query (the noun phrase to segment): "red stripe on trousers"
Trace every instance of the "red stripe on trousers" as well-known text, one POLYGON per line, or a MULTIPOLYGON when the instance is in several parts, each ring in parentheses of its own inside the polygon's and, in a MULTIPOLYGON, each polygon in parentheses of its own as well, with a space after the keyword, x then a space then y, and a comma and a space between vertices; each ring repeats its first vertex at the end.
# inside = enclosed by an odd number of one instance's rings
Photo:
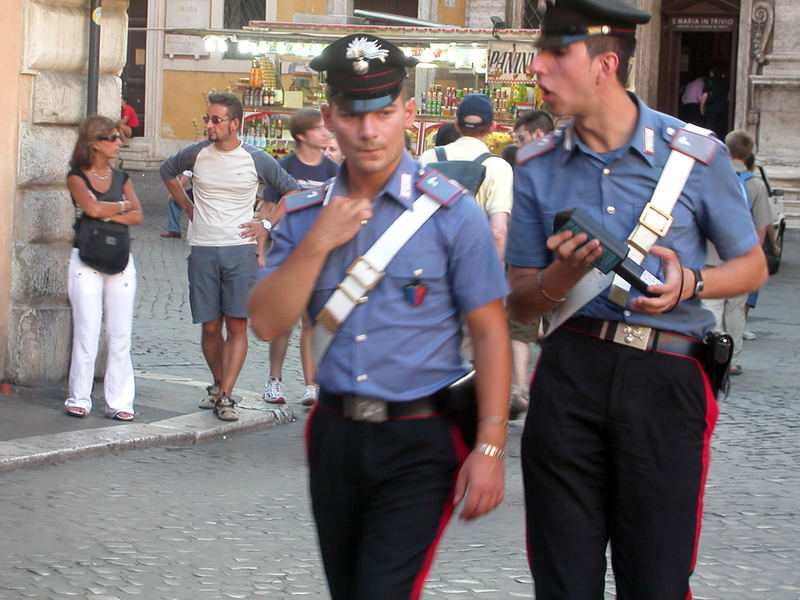
POLYGON ((418 600, 421 595, 427 575, 433 562, 434 555, 445 529, 451 518, 455 508, 454 503, 455 484, 461 467, 466 459, 469 451, 457 426, 451 424, 451 433, 458 464, 458 468, 454 475, 450 494, 444 507, 437 530, 436 536, 429 548, 421 569, 415 579, 410 598, 410 600, 418 600))
MULTIPOLYGON (((701 373, 704 383, 706 398, 706 413, 705 417, 706 427, 703 440, 702 469, 700 486, 698 496, 695 538, 690 573, 694 571, 696 565, 701 527, 703 510, 704 492, 710 460, 710 449, 711 437, 716 424, 719 413, 719 408, 709 380, 704 368, 697 359, 693 359, 701 373)), ((690 586, 687 592, 686 600, 692 600, 692 594, 690 586)))
POLYGON ((319 402, 315 402, 311 408, 308 415, 305 425, 304 430, 304 440, 306 463, 308 467, 309 464, 309 436, 311 423, 315 413, 319 405, 319 402))

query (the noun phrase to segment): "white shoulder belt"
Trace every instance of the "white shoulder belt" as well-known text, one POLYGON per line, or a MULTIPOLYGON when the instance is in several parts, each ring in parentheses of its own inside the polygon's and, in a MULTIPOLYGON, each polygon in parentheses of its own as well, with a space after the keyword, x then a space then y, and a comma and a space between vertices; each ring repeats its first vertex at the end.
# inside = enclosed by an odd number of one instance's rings
MULTIPOLYGON (((650 200, 645 206, 636 225, 626 241, 630 249, 628 255, 637 265, 641 263, 657 240, 666 235, 673 221, 671 214, 695 164, 696 159, 674 148, 670 153, 650 200)), ((553 311, 544 317, 546 327, 544 335, 548 335, 600 293, 611 285, 609 299, 621 306, 627 305, 630 286, 624 279, 612 272, 605 274, 593 267, 571 290, 564 301, 553 311)), ((712 131, 688 123, 683 129, 699 135, 708 136, 712 131)))
POLYGON ((375 287, 384 275, 384 270, 398 252, 442 204, 424 194, 413 203, 412 207, 401 214, 362 256, 358 257, 346 271, 347 275, 339 284, 317 316, 312 336, 312 354, 315 366, 319 365, 340 326, 349 316, 355 307, 368 301, 368 292, 375 287))

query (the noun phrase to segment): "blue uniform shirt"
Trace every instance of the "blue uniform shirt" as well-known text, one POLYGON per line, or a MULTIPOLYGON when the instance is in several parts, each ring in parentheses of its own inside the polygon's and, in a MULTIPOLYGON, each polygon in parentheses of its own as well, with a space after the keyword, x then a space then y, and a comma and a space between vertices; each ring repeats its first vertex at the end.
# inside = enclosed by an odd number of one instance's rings
MULTIPOLYGON (((580 141, 570 125, 552 133, 553 148, 515 167, 514 201, 506 257, 507 264, 521 267, 544 268, 556 258, 545 246, 545 240, 552 234, 555 213, 561 210, 579 206, 585 209, 618 239, 625 240, 633 229, 645 205, 651 197, 670 152, 670 141, 683 122, 651 109, 631 94, 639 109, 638 123, 628 146, 601 156, 580 141)), ((709 164, 696 163, 672 213, 674 221, 668 234, 657 243, 675 250, 686 268, 704 268, 706 238, 711 239, 724 260, 745 254, 757 244, 757 236, 725 146, 715 139, 719 146, 709 164)), ((654 327, 698 337, 714 327, 714 316, 696 299, 682 302, 673 312, 652 316, 634 313, 608 300, 606 290, 580 310, 577 315, 654 327)), ((658 258, 648 255, 643 264, 646 269, 664 279, 658 258)), ((631 299, 639 293, 632 288, 631 299)))
MULTIPOLYGON (((505 296, 508 290, 486 218, 471 196, 464 194, 439 209, 410 239, 387 266, 386 274, 368 296, 368 301, 356 307, 340 328, 317 371, 315 380, 327 391, 337 394, 355 394, 393 401, 406 401, 426 396, 456 380, 468 371, 468 367, 460 353, 462 315, 505 296), (404 288, 418 280, 426 289, 424 299, 415 307, 404 288)), ((372 200, 373 216, 351 241, 333 250, 328 257, 315 284, 307 311, 314 319, 355 258, 365 253, 388 227, 421 193, 414 185, 422 173, 419 164, 406 152, 383 190, 372 200)), ((322 207, 318 204, 285 215, 273 232, 274 246, 267 258, 266 274, 282 263, 311 227, 322 207)), ((339 169, 331 196, 348 196, 346 162, 339 169)))

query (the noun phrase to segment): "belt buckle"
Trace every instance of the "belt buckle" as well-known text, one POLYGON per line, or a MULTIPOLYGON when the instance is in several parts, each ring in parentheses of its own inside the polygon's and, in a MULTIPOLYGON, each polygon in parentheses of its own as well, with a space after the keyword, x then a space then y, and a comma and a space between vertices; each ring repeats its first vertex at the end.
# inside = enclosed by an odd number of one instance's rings
POLYGON ((362 255, 356 258, 345 273, 353 278, 367 291, 375 287, 385 274, 362 255))
POLYGON ((639 218, 639 223, 659 237, 664 237, 669 230, 673 222, 673 217, 668 213, 662 210, 651 202, 647 202, 639 218))
POLYGON ((388 420, 388 406, 387 402, 359 396, 346 396, 343 400, 343 412, 344 416, 353 420, 358 421, 372 423, 381 423, 388 420))
POLYGON ((613 341, 618 344, 643 350, 647 350, 648 344, 654 328, 621 323, 618 323, 613 336, 613 341))

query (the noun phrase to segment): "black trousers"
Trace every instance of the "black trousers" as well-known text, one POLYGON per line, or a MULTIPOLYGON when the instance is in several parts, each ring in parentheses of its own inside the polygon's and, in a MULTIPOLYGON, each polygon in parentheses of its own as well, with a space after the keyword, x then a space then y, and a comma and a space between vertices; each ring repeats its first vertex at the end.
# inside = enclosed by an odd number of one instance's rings
POLYGON ((466 456, 466 449, 459 434, 446 418, 440 415, 392 420, 376 424, 351 421, 326 406, 317 404, 308 419, 306 433, 312 504, 325 571, 333 600, 407 600, 419 598, 437 544, 453 512, 453 489, 458 468, 466 456))
POLYGON ((619 600, 686 600, 689 595, 689 579, 695 563, 711 434, 719 411, 703 369, 695 359, 628 348, 562 328, 545 341, 531 388, 530 403, 522 438, 522 464, 525 490, 529 555, 537 600, 602 600, 603 594, 607 543, 611 543, 612 563, 619 600))

